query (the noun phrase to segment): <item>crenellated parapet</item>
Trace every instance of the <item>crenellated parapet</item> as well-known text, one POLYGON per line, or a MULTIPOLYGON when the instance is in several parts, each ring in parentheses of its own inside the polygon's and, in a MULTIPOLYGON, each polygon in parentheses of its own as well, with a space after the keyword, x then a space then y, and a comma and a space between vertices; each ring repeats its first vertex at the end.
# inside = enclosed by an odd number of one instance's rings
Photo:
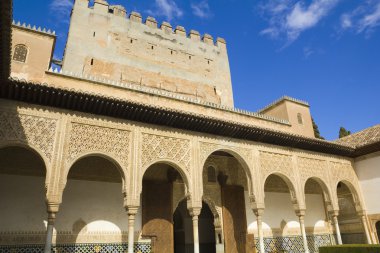
POLYGON ((192 29, 187 33, 185 28, 182 26, 177 26, 174 28, 168 21, 164 21, 159 25, 154 17, 149 16, 144 19, 140 12, 132 11, 129 14, 126 9, 121 5, 110 5, 107 1, 103 0, 97 0, 94 2, 94 6, 89 7, 89 0, 76 0, 75 4, 82 5, 87 5, 87 7, 94 10, 99 14, 107 15, 109 17, 121 17, 131 21, 139 23, 144 24, 153 29, 159 29, 164 31, 168 34, 170 34, 182 36, 194 41, 200 41, 205 43, 209 45, 214 45, 218 47, 226 45, 226 41, 222 38, 218 37, 215 41, 212 36, 207 33, 202 35, 197 31, 192 29))
POLYGON ((48 29, 44 27, 41 28, 40 26, 37 27, 34 25, 24 23, 26 22, 22 23, 19 21, 16 22, 14 19, 12 23, 13 26, 18 28, 30 30, 36 32, 41 33, 52 36, 56 36, 56 34, 54 30, 48 29))

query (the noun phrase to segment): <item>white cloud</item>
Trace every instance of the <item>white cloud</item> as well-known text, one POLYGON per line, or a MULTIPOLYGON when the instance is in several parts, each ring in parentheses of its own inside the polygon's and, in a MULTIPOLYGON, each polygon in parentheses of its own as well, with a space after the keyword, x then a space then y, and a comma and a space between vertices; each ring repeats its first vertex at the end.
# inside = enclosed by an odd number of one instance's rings
POLYGON ((313 28, 325 17, 329 14, 332 9, 337 5, 340 0, 312 0, 310 4, 306 5, 304 1, 280 0, 268 0, 261 8, 265 16, 269 16, 269 27, 260 32, 261 34, 270 36, 273 38, 277 38, 284 34, 290 44, 291 43, 298 38, 303 31, 313 28))
POLYGON ((54 0, 49 4, 50 14, 51 14, 57 18, 62 20, 63 21, 68 23, 69 21, 70 15, 71 9, 72 11, 73 2, 70 0, 54 0))
POLYGON ((178 18, 183 16, 183 12, 177 5, 175 1, 171 0, 155 0, 156 9, 154 11, 150 10, 148 10, 148 13, 155 16, 162 16, 166 17, 169 21, 175 18, 178 18))
POLYGON ((352 11, 341 15, 341 27, 344 31, 350 29, 358 33, 362 33, 363 32, 367 34, 371 32, 378 26, 380 26, 380 0, 369 0, 360 5, 352 11))
POLYGON ((212 14, 210 10, 209 4, 208 4, 207 0, 202 0, 201 2, 197 3, 192 3, 191 6, 192 11, 195 16, 205 19, 205 18, 209 18, 213 15, 212 14))

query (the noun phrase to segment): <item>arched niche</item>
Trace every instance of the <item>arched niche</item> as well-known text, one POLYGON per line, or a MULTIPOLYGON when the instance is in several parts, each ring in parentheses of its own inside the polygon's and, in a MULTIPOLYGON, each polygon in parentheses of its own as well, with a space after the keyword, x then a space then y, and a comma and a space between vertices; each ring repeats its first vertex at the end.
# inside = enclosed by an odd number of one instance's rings
MULTIPOLYGON (((24 231, 34 231, 37 233, 46 231, 46 220, 47 216, 45 198, 46 200, 46 176, 47 168, 43 158, 34 148, 24 145, 1 145, 0 150, 0 231, 5 232, 14 231, 14 241, 20 241, 16 238, 24 231)), ((40 243, 32 240, 28 243, 40 243)))
POLYGON ((361 209, 358 194, 354 186, 350 182, 343 180, 338 183, 336 188, 339 210, 338 220, 342 239, 343 244, 357 244, 366 243, 365 233, 361 219, 358 214, 361 209))
POLYGON ((124 180, 124 175, 122 170, 118 163, 110 157, 100 154, 88 154, 77 159, 68 170, 67 181, 63 194, 62 202, 55 226, 57 231, 57 243, 94 243, 111 242, 118 243, 122 242, 122 232, 128 230, 128 221, 126 212, 124 206, 124 188, 122 184, 124 180), (71 234, 71 238, 64 235, 71 234))
POLYGON ((310 238, 309 247, 311 247, 311 243, 313 243, 313 248, 318 247, 318 242, 313 240, 315 235, 328 234, 330 233, 330 229, 328 223, 328 215, 329 207, 327 206, 331 204, 331 198, 326 184, 320 179, 316 177, 312 177, 307 179, 304 186, 305 202, 306 207, 305 220, 306 233, 311 236, 310 238))
MULTIPOLYGON (((271 228, 263 230, 265 237, 280 236, 295 236, 300 234, 300 228, 296 211, 298 207, 295 194, 295 188, 292 182, 285 175, 278 173, 274 173, 266 177, 264 185, 265 203, 265 210, 263 216, 263 221, 271 228)), ((280 251, 285 249, 276 249, 280 251)))

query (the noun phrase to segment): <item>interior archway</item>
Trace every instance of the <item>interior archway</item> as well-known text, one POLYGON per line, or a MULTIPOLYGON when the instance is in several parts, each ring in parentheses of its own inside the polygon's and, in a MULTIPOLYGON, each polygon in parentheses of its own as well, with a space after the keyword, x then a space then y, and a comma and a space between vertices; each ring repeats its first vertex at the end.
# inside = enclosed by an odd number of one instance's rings
POLYGON ((327 187, 318 179, 314 178, 310 178, 306 181, 304 189, 306 208, 305 221, 305 225, 306 233, 308 237, 309 246, 309 250, 317 252, 320 246, 325 246, 330 245, 330 236, 332 233, 328 224, 328 210, 325 204, 325 197, 329 200, 331 196, 325 196, 327 190, 327 187))
POLYGON ((376 230, 378 241, 379 243, 380 241, 380 221, 377 221, 376 224, 376 230))
POLYGON ((107 157, 98 155, 92 155, 83 157, 76 161, 69 170, 67 183, 63 195, 63 199, 56 222, 57 238, 57 243, 119 243, 123 242, 123 233, 128 230, 128 221, 126 212, 123 205, 122 182, 122 177, 119 166, 111 159, 107 157), (68 233, 72 237, 67 237, 68 233))
MULTIPOLYGON (((182 200, 179 204, 175 211, 173 215, 174 229, 174 252, 179 253, 194 252, 193 243, 193 238, 192 219, 187 209, 186 204, 186 200, 182 200)), ((201 212, 199 216, 199 240, 200 253, 215 253, 216 249, 214 219, 213 213, 209 207, 205 202, 202 202, 202 208, 201 212)))
POLYGON ((187 188, 181 175, 174 167, 166 163, 155 163, 146 170, 143 176, 142 189, 142 193, 141 197, 142 201, 142 237, 147 238, 152 240, 152 250, 155 252, 161 252, 174 253, 174 237, 173 218, 177 220, 177 216, 173 216, 177 203, 184 199, 187 188))
POLYGON ((250 169, 243 162, 241 157, 237 157, 233 152, 219 150, 212 153, 206 160, 203 169, 203 198, 212 201, 215 205, 213 208, 222 214, 222 221, 215 220, 215 228, 214 241, 217 251, 246 253, 246 249, 254 245, 253 234, 248 235, 247 226, 247 219, 255 220, 254 213, 245 205, 248 201, 250 181, 250 175, 246 172, 250 169), (223 222, 223 226, 219 223, 223 222))
POLYGON ((28 233, 40 233, 46 231, 46 220, 47 216, 45 200, 46 196, 45 184, 46 176, 46 166, 41 156, 31 148, 18 146, 9 146, 0 148, 0 231, 8 232, 14 232, 12 241, 23 243, 41 243, 35 240, 36 237, 30 236, 27 238, 22 234, 26 231, 34 231, 28 233), (22 240, 16 238, 22 236, 22 240))
POLYGON ((267 177, 264 185, 265 199, 265 211, 263 215, 263 221, 265 224, 263 228, 264 237, 283 238, 288 238, 285 240, 279 240, 274 244, 270 245, 272 251, 279 252, 292 250, 294 240, 290 240, 296 236, 300 236, 300 225, 297 218, 292 201, 293 197, 288 184, 280 175, 272 174, 267 177))
POLYGON ((343 244, 362 244, 366 243, 365 235, 362 223, 360 218, 357 213, 354 200, 355 199, 352 192, 349 187, 345 182, 339 182, 337 186, 337 190, 339 209, 339 213, 338 220, 340 228, 342 240, 343 244))

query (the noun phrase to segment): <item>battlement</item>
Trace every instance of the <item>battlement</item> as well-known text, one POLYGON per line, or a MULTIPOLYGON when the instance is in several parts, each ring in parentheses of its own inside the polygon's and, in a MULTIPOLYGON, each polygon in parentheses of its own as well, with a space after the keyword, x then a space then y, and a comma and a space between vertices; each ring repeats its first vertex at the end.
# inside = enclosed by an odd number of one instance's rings
POLYGON ((29 30, 40 33, 51 36, 56 36, 55 31, 53 30, 47 29, 43 27, 42 29, 39 25, 37 28, 34 24, 33 26, 30 24, 22 23, 19 21, 15 22, 17 21, 13 20, 12 23, 13 26, 19 28, 29 30))
POLYGON ((129 13, 125 8, 119 5, 110 5, 104 0, 96 0, 93 6, 89 6, 89 0, 76 0, 72 11, 70 28, 62 67, 64 71, 124 82, 140 83, 140 85, 175 93, 192 98, 199 98, 212 103, 233 106, 232 88, 226 43, 224 39, 220 38, 215 39, 209 34, 201 35, 197 30, 186 31, 185 27, 179 26, 173 27, 170 23, 165 21, 159 24, 155 18, 147 16, 144 22, 141 13, 133 11, 129 13))
POLYGON ((214 39, 210 34, 206 33, 202 35, 197 31, 192 29, 187 33, 185 27, 177 25, 174 29, 172 25, 168 22, 164 21, 159 25, 155 18, 150 16, 146 17, 145 21, 140 13, 135 11, 128 13, 124 6, 118 5, 110 5, 107 1, 103 0, 94 0, 94 6, 89 6, 89 0, 76 0, 75 4, 82 7, 86 5, 88 9, 96 11, 96 13, 106 15, 109 17, 121 17, 131 21, 143 24, 153 29, 158 29, 163 31, 168 34, 173 34, 185 37, 191 40, 196 41, 200 41, 205 43, 209 45, 213 45, 217 47, 225 47, 226 43, 225 39, 218 37, 214 41, 214 39))

